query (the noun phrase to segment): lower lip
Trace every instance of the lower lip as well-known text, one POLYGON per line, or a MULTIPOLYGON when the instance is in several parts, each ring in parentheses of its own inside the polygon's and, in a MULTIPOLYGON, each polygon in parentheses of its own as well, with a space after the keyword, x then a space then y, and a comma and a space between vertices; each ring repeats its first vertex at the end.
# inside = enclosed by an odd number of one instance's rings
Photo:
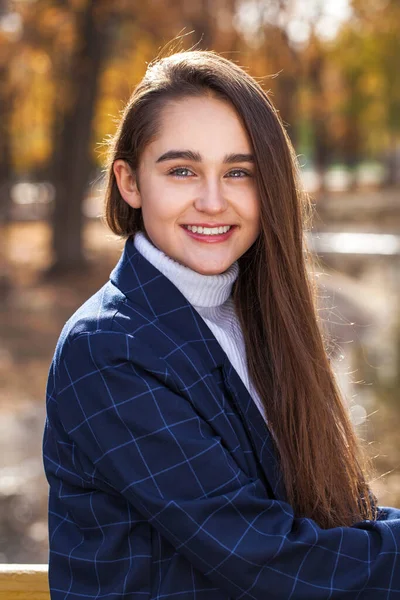
POLYGON ((182 227, 187 234, 191 237, 199 241, 207 243, 214 243, 226 241, 232 234, 236 227, 237 226, 232 226, 226 233, 210 235, 206 235, 192 232, 184 227, 182 227))

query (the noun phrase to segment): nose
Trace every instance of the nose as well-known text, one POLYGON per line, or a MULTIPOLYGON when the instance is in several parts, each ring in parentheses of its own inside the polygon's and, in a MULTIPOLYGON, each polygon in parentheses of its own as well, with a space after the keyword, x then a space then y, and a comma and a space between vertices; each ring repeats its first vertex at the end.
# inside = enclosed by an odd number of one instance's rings
POLYGON ((200 196, 195 199, 195 206, 196 210, 209 214, 217 214, 225 211, 228 205, 227 199, 224 195, 220 181, 218 179, 205 181, 200 196))

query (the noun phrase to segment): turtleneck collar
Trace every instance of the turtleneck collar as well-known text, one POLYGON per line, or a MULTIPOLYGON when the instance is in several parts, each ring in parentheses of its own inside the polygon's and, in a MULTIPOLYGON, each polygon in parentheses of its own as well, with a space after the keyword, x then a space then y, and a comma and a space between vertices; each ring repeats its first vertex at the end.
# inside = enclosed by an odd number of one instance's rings
POLYGON ((237 277, 239 272, 239 266, 236 260, 224 273, 213 275, 203 275, 181 264, 164 253, 152 243, 144 232, 137 232, 134 237, 134 244, 136 248, 140 253, 145 258, 173 283, 193 306, 198 307, 217 307, 224 303, 230 296, 233 284, 237 277))

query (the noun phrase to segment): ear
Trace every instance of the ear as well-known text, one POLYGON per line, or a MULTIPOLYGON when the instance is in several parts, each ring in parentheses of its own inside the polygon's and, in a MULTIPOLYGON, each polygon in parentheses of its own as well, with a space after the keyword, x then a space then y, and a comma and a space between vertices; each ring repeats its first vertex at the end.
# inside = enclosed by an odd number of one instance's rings
POLYGON ((113 170, 121 196, 132 208, 141 208, 141 196, 137 184, 137 179, 127 162, 121 159, 117 159, 113 165, 113 170))

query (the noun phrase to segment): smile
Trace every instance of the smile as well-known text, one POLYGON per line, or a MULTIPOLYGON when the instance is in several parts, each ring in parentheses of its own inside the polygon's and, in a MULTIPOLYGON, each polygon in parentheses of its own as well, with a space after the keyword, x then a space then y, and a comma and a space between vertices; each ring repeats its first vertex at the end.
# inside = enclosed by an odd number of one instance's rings
POLYGON ((229 225, 209 228, 209 227, 196 226, 188 225, 184 225, 183 227, 194 233, 197 233, 205 235, 215 235, 227 233, 231 228, 232 226, 229 225))
POLYGON ((229 225, 211 228, 207 227, 198 226, 182 225, 182 229, 194 240, 203 243, 220 243, 225 241, 229 239, 233 233, 237 228, 235 225, 229 226, 229 225))

